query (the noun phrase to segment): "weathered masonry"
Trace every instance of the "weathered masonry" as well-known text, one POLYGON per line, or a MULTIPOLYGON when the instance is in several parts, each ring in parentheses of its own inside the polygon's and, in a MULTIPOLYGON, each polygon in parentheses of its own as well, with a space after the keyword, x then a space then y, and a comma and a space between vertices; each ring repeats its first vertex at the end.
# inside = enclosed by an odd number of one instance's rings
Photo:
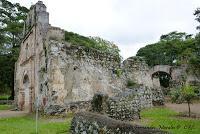
POLYGON ((37 92, 39 91, 39 77, 38 73, 40 70, 41 59, 43 54, 43 45, 45 41, 45 38, 47 35, 48 30, 52 30, 51 29, 48 23, 49 23, 49 15, 46 11, 46 7, 42 2, 38 2, 37 4, 31 7, 26 22, 25 20, 24 31, 24 39, 22 40, 20 54, 15 66, 15 100, 20 110, 32 111, 33 105, 35 101, 37 96, 37 92))
POLYGON ((94 93, 100 91, 112 95, 119 92, 122 89, 123 85, 121 81, 117 76, 113 74, 113 68, 120 68, 120 62, 114 55, 106 54, 94 49, 90 49, 79 46, 74 46, 64 41, 64 30, 56 27, 52 27, 49 23, 49 14, 46 10, 46 6, 40 1, 31 7, 24 27, 24 39, 22 40, 20 53, 15 69, 15 102, 19 109, 28 111, 32 111, 37 101, 39 104, 41 109, 42 109, 51 105, 60 105, 62 106, 66 103, 77 101, 86 101, 91 99, 94 93))

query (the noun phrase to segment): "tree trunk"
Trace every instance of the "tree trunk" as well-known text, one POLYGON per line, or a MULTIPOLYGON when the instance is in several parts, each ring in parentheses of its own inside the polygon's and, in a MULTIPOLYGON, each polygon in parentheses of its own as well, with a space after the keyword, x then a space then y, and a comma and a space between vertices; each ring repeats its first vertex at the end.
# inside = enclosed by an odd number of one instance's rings
POLYGON ((190 102, 188 102, 188 106, 189 118, 191 115, 191 111, 190 106, 190 102))

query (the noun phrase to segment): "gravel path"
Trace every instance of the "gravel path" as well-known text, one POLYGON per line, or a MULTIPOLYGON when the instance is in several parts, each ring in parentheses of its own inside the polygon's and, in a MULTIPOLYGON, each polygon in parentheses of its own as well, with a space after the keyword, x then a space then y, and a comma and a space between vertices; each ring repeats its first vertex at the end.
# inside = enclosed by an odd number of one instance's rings
POLYGON ((0 113, 0 118, 14 117, 27 115, 28 113, 29 112, 23 111, 17 111, 5 110, 1 110, 0 113))

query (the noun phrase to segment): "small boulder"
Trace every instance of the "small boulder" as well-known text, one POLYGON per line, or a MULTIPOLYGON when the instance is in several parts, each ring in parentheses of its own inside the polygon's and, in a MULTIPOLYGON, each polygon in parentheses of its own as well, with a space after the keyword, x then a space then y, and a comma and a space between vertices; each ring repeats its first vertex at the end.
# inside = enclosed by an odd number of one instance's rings
POLYGON ((56 115, 65 113, 65 108, 59 105, 50 105, 49 107, 45 108, 44 112, 48 115, 56 115))

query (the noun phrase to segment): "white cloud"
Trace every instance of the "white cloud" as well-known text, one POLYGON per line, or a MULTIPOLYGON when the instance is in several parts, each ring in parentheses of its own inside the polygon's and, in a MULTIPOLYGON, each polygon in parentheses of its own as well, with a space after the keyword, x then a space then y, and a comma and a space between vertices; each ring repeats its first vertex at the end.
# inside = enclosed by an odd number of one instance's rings
MULTIPOLYGON (((125 58, 136 54, 137 50, 142 47, 149 43, 153 43, 159 39, 160 35, 165 34, 169 32, 177 30, 178 31, 190 33, 195 33, 197 24, 194 19, 193 13, 196 8, 200 6, 200 0, 122 0, 55 0, 44 0, 44 2, 47 6, 47 9, 50 14, 50 22, 52 25, 61 27, 66 30, 76 32, 88 36, 99 36, 104 38, 108 40, 116 42, 121 50, 121 55, 125 58)), ((13 2, 18 2, 25 6, 30 7, 30 5, 36 3, 38 0, 10 0, 13 2)))

